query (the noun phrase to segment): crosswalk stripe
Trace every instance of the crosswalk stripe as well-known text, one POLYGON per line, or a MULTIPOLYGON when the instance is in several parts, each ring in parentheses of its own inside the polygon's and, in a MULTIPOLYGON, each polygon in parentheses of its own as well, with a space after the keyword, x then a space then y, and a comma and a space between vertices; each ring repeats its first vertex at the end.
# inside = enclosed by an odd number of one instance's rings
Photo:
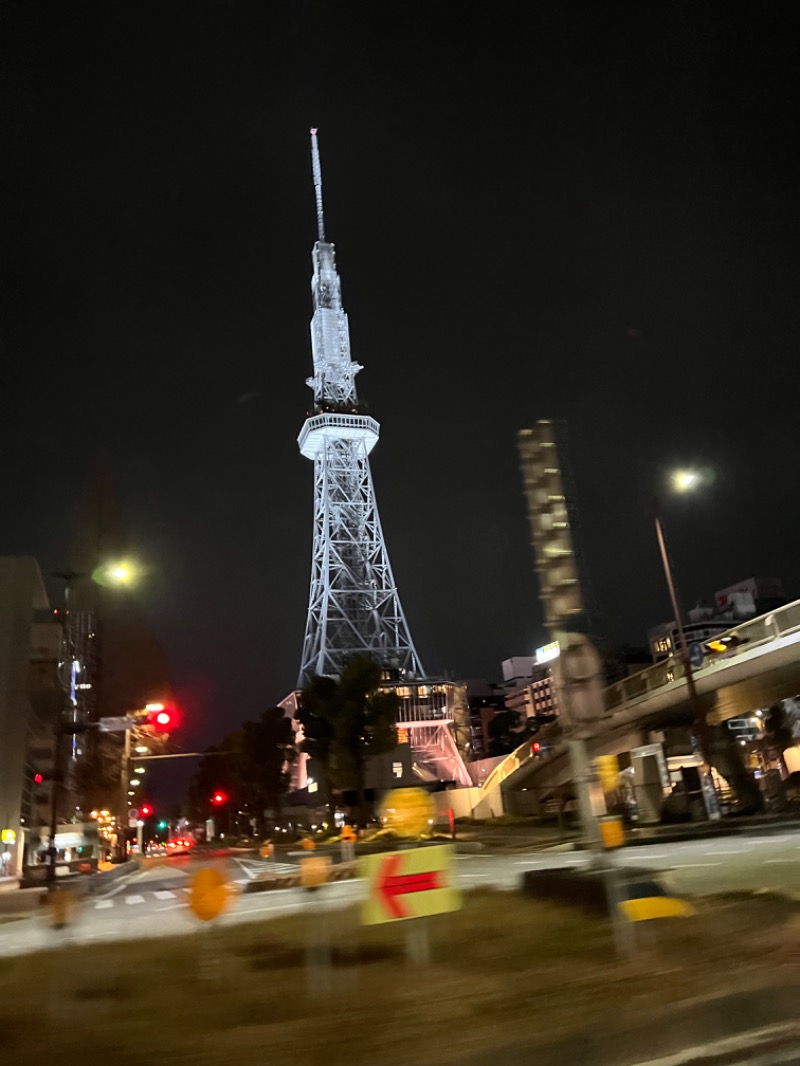
POLYGON ((130 905, 144 902, 144 897, 140 895, 132 895, 127 897, 126 898, 126 903, 130 905))
POLYGON ((175 893, 171 891, 167 890, 158 890, 153 893, 156 898, 162 900, 175 898, 175 893))
POLYGON ((113 907, 115 901, 111 900, 100 900, 95 903, 95 909, 101 909, 113 907))

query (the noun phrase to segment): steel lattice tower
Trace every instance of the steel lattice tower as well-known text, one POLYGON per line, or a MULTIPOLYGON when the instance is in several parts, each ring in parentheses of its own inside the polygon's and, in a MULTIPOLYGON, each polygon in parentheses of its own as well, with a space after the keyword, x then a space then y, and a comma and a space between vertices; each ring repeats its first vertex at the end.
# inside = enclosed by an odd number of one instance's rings
POLYGON ((342 306, 340 280, 336 269, 334 246, 325 240, 321 172, 316 130, 311 130, 312 173, 316 199, 318 239, 313 248, 313 314, 310 325, 314 375, 306 380, 314 395, 313 407, 297 439, 301 454, 314 461, 314 515, 310 597, 298 687, 304 687, 314 675, 338 675, 349 658, 361 654, 396 672, 397 679, 419 677, 423 673, 400 602, 383 537, 368 458, 379 437, 379 423, 368 415, 358 399, 354 377, 363 368, 351 359, 348 318, 342 306))

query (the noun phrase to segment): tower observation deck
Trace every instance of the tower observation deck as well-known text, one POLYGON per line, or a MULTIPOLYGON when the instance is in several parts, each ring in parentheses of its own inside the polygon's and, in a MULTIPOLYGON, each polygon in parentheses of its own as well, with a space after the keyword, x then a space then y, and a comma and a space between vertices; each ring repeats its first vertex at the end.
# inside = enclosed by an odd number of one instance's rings
POLYGON ((309 604, 298 685, 302 689, 314 675, 338 675, 348 660, 361 654, 380 664, 397 681, 424 676, 403 612, 383 537, 368 458, 379 438, 380 426, 359 401, 354 379, 362 367, 351 359, 348 320, 341 301, 341 283, 336 267, 334 246, 325 239, 321 172, 316 130, 311 130, 312 173, 316 199, 318 238, 313 249, 311 341, 314 373, 306 382, 313 391, 313 406, 297 438, 301 454, 314 462, 314 509, 312 559, 309 604))

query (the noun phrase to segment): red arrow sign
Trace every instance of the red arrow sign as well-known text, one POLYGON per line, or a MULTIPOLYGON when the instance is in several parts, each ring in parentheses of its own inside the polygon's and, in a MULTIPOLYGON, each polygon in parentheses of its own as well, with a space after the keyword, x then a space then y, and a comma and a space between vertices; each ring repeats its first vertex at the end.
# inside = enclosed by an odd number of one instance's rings
POLYGON ((403 906, 399 897, 410 893, 423 892, 443 888, 440 879, 441 871, 429 871, 416 874, 400 875, 396 872, 403 859, 403 854, 392 854, 385 859, 376 884, 377 895, 388 912, 395 918, 409 917, 410 912, 403 906))

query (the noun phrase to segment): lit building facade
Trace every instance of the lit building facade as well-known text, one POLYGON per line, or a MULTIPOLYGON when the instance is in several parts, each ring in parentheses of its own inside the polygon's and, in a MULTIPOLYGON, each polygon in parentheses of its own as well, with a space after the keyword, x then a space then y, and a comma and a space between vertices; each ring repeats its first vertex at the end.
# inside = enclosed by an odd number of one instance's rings
POLYGON ((55 723, 63 705, 63 692, 59 675, 62 635, 60 624, 54 623, 41 573, 37 561, 29 557, 5 557, 0 560, 0 829, 5 838, 0 846, 3 874, 19 878, 30 845, 38 841, 42 827, 48 824, 51 783, 47 781, 54 767, 55 743, 55 723))

